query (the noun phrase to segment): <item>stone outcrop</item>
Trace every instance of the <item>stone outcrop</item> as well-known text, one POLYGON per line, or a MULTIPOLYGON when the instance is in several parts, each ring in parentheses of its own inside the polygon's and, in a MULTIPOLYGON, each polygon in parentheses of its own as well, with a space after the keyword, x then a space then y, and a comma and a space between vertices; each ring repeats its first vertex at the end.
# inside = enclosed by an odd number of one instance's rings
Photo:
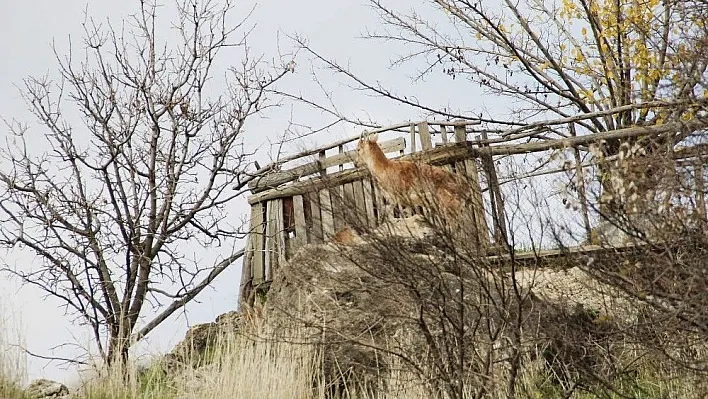
POLYGON ((28 398, 35 399, 50 399, 69 398, 69 390, 64 384, 46 379, 38 379, 29 384, 25 392, 28 398))
MULTIPOLYGON (((513 281, 524 295, 526 319, 537 324, 526 329, 538 331, 540 320, 554 323, 567 322, 572 331, 575 321, 591 320, 589 326, 593 328, 592 320, 603 320, 602 328, 609 329, 617 322, 634 318, 632 303, 618 292, 599 282, 576 266, 547 268, 517 269, 513 280, 510 271, 499 265, 481 264, 485 261, 436 236, 419 216, 387 224, 347 245, 332 243, 304 246, 278 271, 268 293, 265 309, 269 323, 285 327, 297 321, 312 330, 311 340, 324 348, 325 371, 330 367, 335 375, 344 369, 355 375, 358 382, 374 380, 385 371, 387 366, 374 348, 381 348, 405 336, 409 344, 421 346, 420 353, 425 352, 425 337, 413 337, 423 307, 440 308, 429 310, 430 323, 435 329, 435 315, 454 314, 462 301, 467 306, 472 317, 487 299, 480 298, 481 291, 494 302, 499 298, 514 294, 513 281), (457 287, 463 287, 465 299, 456 298, 457 287)), ((489 317, 510 317, 504 311, 515 311, 514 306, 510 306, 489 317)), ((555 331, 546 335, 547 341, 553 343, 556 338, 555 331)), ((569 351, 565 346, 557 351, 569 351)))
POLYGON ((195 367, 202 362, 209 348, 215 346, 220 338, 230 333, 235 333, 241 327, 243 320, 243 314, 237 311, 230 311, 217 317, 214 322, 199 324, 192 326, 187 332, 184 339, 174 347, 172 351, 163 358, 163 367, 166 372, 170 373, 176 369, 185 366, 195 367))

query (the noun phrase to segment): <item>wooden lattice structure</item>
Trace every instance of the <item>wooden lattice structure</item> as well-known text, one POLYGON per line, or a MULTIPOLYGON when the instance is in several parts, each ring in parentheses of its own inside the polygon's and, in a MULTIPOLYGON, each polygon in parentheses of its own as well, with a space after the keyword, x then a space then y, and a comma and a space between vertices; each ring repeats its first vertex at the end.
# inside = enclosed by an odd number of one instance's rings
MULTIPOLYGON (((280 161, 278 170, 274 170, 251 182, 250 187, 252 194, 248 199, 251 208, 250 227, 242 273, 242 299, 246 300, 254 288, 267 286, 280 266, 303 245, 325 242, 341 229, 350 225, 375 227, 387 217, 402 217, 416 211, 400 208, 388 203, 367 171, 354 165, 355 149, 345 151, 343 146, 356 141, 359 137, 352 137, 280 161), (286 169, 284 163, 293 164, 298 163, 286 169)), ((503 239, 504 223, 496 219, 504 217, 501 210, 491 218, 493 226, 491 237, 487 219, 484 214, 480 173, 484 181, 495 182, 494 167, 485 170, 485 163, 473 154, 458 151, 471 140, 482 139, 483 135, 476 131, 476 138, 471 136, 470 126, 478 125, 477 121, 424 121, 416 123, 403 124, 372 131, 381 135, 380 146, 389 158, 411 159, 441 166, 454 173, 462 174, 470 184, 480 235, 480 243, 486 246, 503 239)), ((498 190, 486 190, 493 204, 502 200, 498 190)))
MULTIPOLYGON (((260 287, 266 289, 279 269, 301 246, 325 242, 341 229, 352 224, 376 227, 386 217, 398 217, 408 215, 412 210, 394 209, 386 201, 367 171, 353 165, 356 149, 344 150, 359 139, 359 135, 342 140, 282 159, 259 171, 258 177, 250 182, 249 187, 252 193, 248 200, 251 207, 250 227, 243 264, 241 287, 241 302, 251 304, 260 287)), ((476 121, 426 121, 401 124, 371 131, 380 134, 379 144, 389 158, 409 159, 441 166, 466 177, 476 203, 474 210, 480 244, 488 246, 508 244, 503 198, 496 166, 498 158, 561 149, 574 151, 573 174, 583 183, 585 169, 597 167, 597 164, 582 162, 580 153, 587 152, 589 144, 616 139, 621 140, 642 136, 662 136, 694 123, 698 129, 705 125, 704 120, 683 124, 627 128, 615 131, 581 135, 574 134, 578 118, 541 123, 507 131, 495 138, 489 138, 484 130, 475 130, 476 121), (550 126, 557 131, 560 125, 570 134, 565 138, 549 139, 538 136, 550 126)), ((704 164, 707 157, 706 144, 677 151, 671 157, 691 163, 695 174, 696 209, 705 217, 706 206, 703 192, 704 164)), ((582 218, 588 239, 591 233, 584 183, 578 187, 582 218)), ((554 170, 541 170, 534 172, 535 176, 569 172, 565 166, 554 170)))

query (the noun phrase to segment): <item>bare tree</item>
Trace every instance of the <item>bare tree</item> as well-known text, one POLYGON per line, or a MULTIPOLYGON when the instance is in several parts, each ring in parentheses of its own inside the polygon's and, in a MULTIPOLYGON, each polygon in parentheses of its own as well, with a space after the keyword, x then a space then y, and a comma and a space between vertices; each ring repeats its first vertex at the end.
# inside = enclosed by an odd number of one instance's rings
POLYGON ((245 120, 277 104, 267 98, 264 91, 288 73, 285 63, 268 67, 258 58, 252 58, 247 45, 247 16, 233 24, 233 4, 207 0, 186 0, 176 3, 177 16, 172 37, 158 29, 160 4, 142 0, 136 13, 118 27, 86 18, 81 53, 72 48, 66 58, 55 52, 61 79, 57 82, 45 77, 25 79, 25 99, 42 126, 41 132, 20 123, 6 123, 10 129, 0 174, 0 246, 16 253, 27 252, 35 256, 36 262, 15 267, 5 258, 2 270, 62 301, 67 312, 89 327, 102 359, 112 366, 127 360, 130 347, 209 286, 219 274, 243 255, 233 244, 244 232, 227 218, 228 208, 250 180, 248 156, 242 143, 245 120), (186 245, 225 248, 224 256, 208 265, 187 256, 186 245), (224 82, 214 80, 215 61, 225 54, 235 55, 224 82), (151 305, 157 314, 152 319, 142 319, 151 305), (83 123, 71 117, 77 112, 83 123))
MULTIPOLYGON (((400 8, 383 0, 370 0, 370 5, 380 15, 383 25, 367 32, 363 37, 400 46, 402 53, 391 61, 391 66, 398 68, 409 66, 414 70, 414 81, 437 75, 447 75, 458 85, 477 85, 490 94, 510 99, 508 114, 487 112, 485 103, 455 104, 452 109, 438 107, 425 101, 420 94, 371 80, 313 48, 301 36, 295 39, 299 46, 309 52, 328 74, 335 73, 356 90, 406 105, 425 113, 455 118, 478 119, 485 123, 487 131, 503 132, 510 126, 526 126, 528 122, 574 117, 580 114, 591 116, 576 124, 577 131, 557 126, 542 126, 532 138, 545 139, 609 131, 636 126, 649 126, 683 122, 705 114, 706 95, 708 87, 708 32, 704 23, 706 12, 705 2, 696 0, 638 2, 607 0, 542 1, 538 0, 486 2, 462 0, 432 0, 411 8, 400 8)), ((700 125, 689 129, 680 127, 658 137, 608 140, 601 149, 606 156, 617 155, 622 142, 640 141, 647 152, 663 151, 703 130, 700 125)), ((326 111, 337 120, 374 125, 340 113, 329 93, 325 102, 296 95, 293 99, 326 111)), ((612 170, 603 170, 603 183, 611 178, 612 170)), ((605 189, 610 195, 610 184, 605 189)))

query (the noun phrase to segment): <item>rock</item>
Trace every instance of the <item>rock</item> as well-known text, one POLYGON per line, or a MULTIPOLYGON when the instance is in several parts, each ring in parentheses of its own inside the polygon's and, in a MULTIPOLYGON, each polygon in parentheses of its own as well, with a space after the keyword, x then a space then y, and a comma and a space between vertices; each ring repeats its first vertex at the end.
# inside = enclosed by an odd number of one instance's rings
MULTIPOLYGON (((421 218, 413 217, 383 226, 362 237, 360 242, 338 245, 330 243, 305 245, 277 271, 268 293, 264 311, 274 331, 285 329, 296 321, 307 327, 307 337, 322 348, 325 380, 342 374, 352 376, 355 381, 375 385, 378 378, 388 372, 389 366, 374 348, 387 347, 402 342, 412 346, 399 349, 407 354, 426 353, 428 344, 417 323, 423 316, 438 340, 442 335, 438 316, 454 315, 462 308, 470 326, 480 321, 495 323, 501 317, 512 318, 501 305, 494 313, 476 315, 475 310, 488 306, 486 302, 503 304, 513 293, 512 281, 517 281, 520 292, 532 292, 521 304, 528 325, 525 331, 535 331, 546 326, 532 325, 536 319, 550 320, 551 331, 543 336, 549 342, 554 342, 556 326, 565 321, 569 328, 603 320, 597 327, 600 335, 613 328, 615 322, 634 321, 633 303, 615 289, 601 283, 578 267, 568 267, 562 270, 532 268, 516 271, 514 280, 509 272, 479 260, 473 251, 446 242, 425 225, 421 218), (465 293, 459 302, 454 295, 465 293)), ((508 354, 499 349, 495 356, 506 358, 508 354)), ((568 348, 558 347, 558 353, 566 353, 568 348)), ((508 311, 517 311, 513 305, 508 311)), ((529 345, 535 342, 531 336, 529 345)))
POLYGON ((192 326, 187 332, 184 339, 176 345, 172 352, 166 355, 163 359, 163 368, 169 373, 176 368, 187 365, 193 367, 197 366, 203 359, 209 347, 215 345, 220 338, 227 334, 237 332, 243 321, 243 317, 241 313, 236 311, 231 311, 217 317, 214 322, 200 324, 192 326))
POLYGON ((29 398, 33 399, 52 398, 64 398, 69 396, 69 390, 65 385, 55 381, 44 379, 38 379, 31 383, 26 390, 26 393, 29 398))

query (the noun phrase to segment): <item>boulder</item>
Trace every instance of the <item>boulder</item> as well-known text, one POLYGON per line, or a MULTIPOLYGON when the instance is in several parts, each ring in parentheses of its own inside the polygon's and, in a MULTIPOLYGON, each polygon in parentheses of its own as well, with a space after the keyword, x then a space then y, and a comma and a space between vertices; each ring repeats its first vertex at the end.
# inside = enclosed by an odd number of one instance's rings
POLYGON ((26 395, 32 399, 38 399, 49 398, 53 399, 60 398, 67 398, 69 395, 69 390, 65 385, 58 382, 46 379, 38 379, 29 384, 26 390, 26 395))
POLYGON ((168 374, 173 370, 182 366, 196 367, 203 361, 209 347, 213 346, 218 342, 219 338, 227 334, 237 332, 243 321, 243 315, 237 311, 230 311, 217 317, 214 322, 199 324, 192 326, 187 332, 184 339, 174 347, 172 351, 163 358, 163 367, 168 374))

